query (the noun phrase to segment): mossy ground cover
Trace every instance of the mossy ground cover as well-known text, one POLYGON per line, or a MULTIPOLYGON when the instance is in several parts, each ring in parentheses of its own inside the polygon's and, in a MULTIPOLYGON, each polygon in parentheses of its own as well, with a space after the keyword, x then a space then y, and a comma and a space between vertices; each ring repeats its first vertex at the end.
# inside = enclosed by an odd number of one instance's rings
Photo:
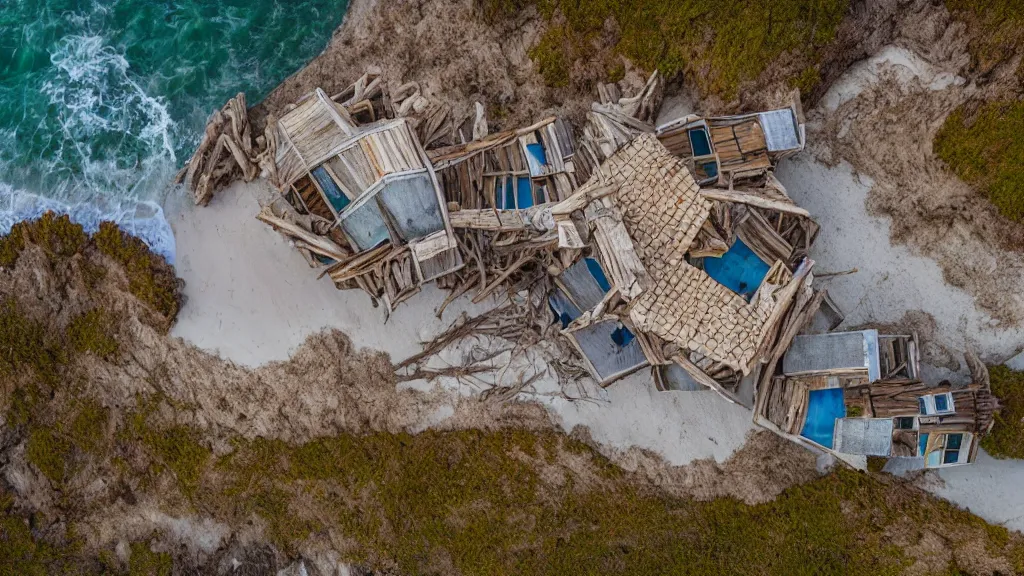
POLYGON ((999 64, 1008 60, 1017 54, 1024 43, 1024 4, 1018 0, 946 0, 945 4, 955 18, 965 22, 969 28, 971 38, 969 47, 975 68, 980 72, 986 73, 999 64))
POLYGON ((266 440, 236 441, 234 451, 216 461, 193 500, 196 507, 215 516, 244 518, 254 513, 265 521, 276 544, 287 550, 297 550, 308 535, 328 527, 340 528, 358 543, 348 559, 380 568, 397 568, 401 573, 518 574, 901 574, 911 562, 885 535, 891 529, 916 531, 929 522, 974 529, 995 550, 1019 553, 1020 539, 997 527, 990 533, 984 523, 966 512, 919 494, 902 495, 872 477, 842 469, 809 484, 789 489, 773 502, 752 506, 730 498, 701 502, 671 497, 617 469, 586 446, 555 433, 507 430, 496 432, 465 431, 404 434, 343 435, 298 445, 266 440), (556 465, 560 452, 588 456, 592 476, 585 478, 567 472, 563 483, 552 484, 542 472, 545 465, 556 465))
POLYGON ((1001 410, 995 414, 995 422, 992 432, 983 439, 981 445, 988 453, 998 458, 1007 458, 1024 459, 1024 372, 1013 371, 1004 366, 990 367, 992 391, 1000 400, 1001 410))
MULTIPOLYGON (((896 529, 913 534, 926 529, 957 535, 950 543, 983 540, 992 553, 1010 558, 1024 571, 1022 539, 939 500, 846 469, 784 492, 775 501, 753 506, 728 498, 703 503, 673 496, 614 466, 588 446, 553 431, 429 431, 419 434, 342 434, 298 444, 259 438, 220 437, 216 445, 232 447, 215 456, 210 431, 193 426, 192 407, 174 403, 162 395, 140 396, 122 406, 105 406, 91 395, 76 369, 83 354, 116 362, 97 327, 106 323, 85 313, 62 326, 30 318, 10 294, 0 305, 0 377, 15 384, 4 388, 8 447, 24 447, 28 465, 48 479, 59 513, 49 519, 14 506, 14 498, 0 493, 0 574, 103 573, 172 574, 172 557, 143 542, 131 543, 129 563, 120 563, 108 549, 86 552, 75 532, 76 521, 110 503, 92 500, 86 487, 101 478, 107 486, 121 486, 167 506, 168 513, 207 518, 238 528, 262 524, 267 538, 288 554, 296 554, 311 539, 340 534, 349 544, 343 558, 377 569, 407 574, 848 574, 900 574, 912 560, 886 536, 896 529)), ((75 245, 74 235, 47 240, 56 258, 75 245)), ((90 248, 88 239, 70 258, 90 248)))
POLYGON ((958 177, 975 187, 987 197, 1003 216, 1018 222, 1024 221, 1024 101, 986 103, 975 109, 969 104, 960 107, 950 115, 936 136, 934 147, 936 153, 958 177))
MULTIPOLYGON (((530 54, 549 85, 564 86, 568 84, 574 61, 589 61, 599 56, 594 47, 605 43, 606 36, 611 36, 613 55, 623 55, 645 71, 658 70, 670 79, 683 72, 705 94, 716 94, 728 100, 735 96, 741 82, 754 80, 783 53, 794 52, 807 57, 811 65, 791 81, 806 91, 818 82, 817 52, 831 41, 848 7, 848 0, 682 0, 487 0, 484 4, 485 14, 493 18, 511 13, 530 3, 535 4, 550 25, 530 54)), ((610 80, 621 74, 621 61, 609 57, 605 65, 610 80)))
POLYGON ((168 328, 175 319, 180 308, 180 295, 178 289, 178 282, 173 270, 162 258, 154 253, 139 239, 126 233, 112 222, 103 222, 93 238, 98 249, 122 265, 128 277, 130 292, 143 302, 166 318, 168 328))

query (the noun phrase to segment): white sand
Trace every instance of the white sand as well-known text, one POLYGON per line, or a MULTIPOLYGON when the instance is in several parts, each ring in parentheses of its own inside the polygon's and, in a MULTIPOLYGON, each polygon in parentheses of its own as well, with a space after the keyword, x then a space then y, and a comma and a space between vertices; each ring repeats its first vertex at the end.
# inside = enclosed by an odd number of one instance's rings
POLYGON ((175 234, 177 246, 177 274, 185 280, 186 303, 171 333, 240 364, 253 367, 272 361, 284 360, 308 335, 332 326, 350 335, 358 346, 386 351, 397 361, 419 351, 418 341, 445 327, 459 312, 468 308, 466 301, 451 304, 445 312, 444 322, 437 320, 434 311, 445 295, 431 285, 402 306, 384 323, 384 310, 372 307, 369 297, 360 291, 337 291, 329 279, 316 280, 319 271, 310 268, 296 250, 279 235, 254 218, 259 209, 256 198, 273 193, 262 180, 251 184, 237 183, 216 196, 208 207, 197 209, 182 195, 169 200, 166 211, 175 234))
MULTIPOLYGON (((806 152, 781 164, 776 173, 796 202, 810 211, 822 228, 811 253, 817 272, 836 272, 857 268, 858 273, 830 279, 825 286, 846 315, 845 326, 899 322, 908 311, 922 311, 934 317, 937 330, 927 336, 950 350, 961 351, 969 344, 975 346, 987 361, 1001 361, 1015 354, 1024 342, 1024 328, 1000 328, 990 316, 977 308, 968 293, 945 282, 937 262, 913 252, 907 246, 890 244, 890 220, 869 215, 865 204, 873 182, 855 173, 847 162, 829 167, 806 152)), ((1024 532, 1024 461, 997 460, 982 451, 973 465, 943 469, 925 474, 920 482, 920 486, 989 520, 1024 532)), ((883 68, 897 72, 887 77, 901 83, 915 78, 936 91, 960 83, 962 79, 940 72, 906 49, 889 48, 855 66, 833 85, 814 114, 830 113, 860 93, 866 85, 879 81, 883 68)), ((933 382, 946 377, 965 379, 964 369, 956 376, 941 368, 926 367, 925 379, 933 382)), ((888 468, 900 473, 897 460, 888 468)), ((1024 357, 1017 360, 1024 366, 1024 357)))
MULTIPOLYGON (((258 210, 258 200, 273 192, 261 181, 250 184, 238 183, 217 194, 207 208, 195 208, 184 194, 169 199, 165 208, 177 240, 177 273, 185 280, 188 299, 171 334, 242 365, 253 366, 285 359, 308 335, 332 326, 348 334, 357 346, 387 351, 395 362, 421 350, 418 343, 443 329, 463 310, 480 311, 463 298, 449 306, 440 322, 433 313, 446 294, 430 285, 399 307, 386 324, 381 310, 372 308, 368 296, 358 291, 337 291, 328 279, 315 280, 317 274, 282 237, 254 218, 258 210)), ((588 399, 574 402, 563 399, 553 377, 537 382, 535 393, 527 396, 548 406, 555 421, 568 431, 578 425, 589 427, 593 439, 613 451, 636 447, 652 450, 678 466, 704 457, 724 461, 745 442, 746 433, 752 428, 749 411, 724 400, 713 392, 657 392, 647 369, 604 389, 588 387, 588 399)), ((471 394, 478 389, 448 380, 440 385, 458 390, 458 395, 471 394)), ((441 423, 453 413, 441 408, 424 425, 441 423)), ((413 389, 429 389, 432 385, 422 382, 401 384, 413 389)))
MULTIPOLYGON (((922 311, 932 315, 937 323, 937 332, 929 336, 952 350, 963 350, 967 342, 975 345, 986 359, 1002 360, 1014 354, 1024 339, 1022 328, 995 328, 996 321, 975 306, 971 295, 944 282, 941 270, 934 260, 915 254, 905 245, 890 245, 889 220, 869 215, 865 204, 872 182, 859 176, 845 162, 833 167, 825 166, 806 153, 780 163, 777 174, 795 201, 808 210, 822 227, 811 253, 818 273, 858 269, 857 273, 833 278, 823 284, 846 315, 845 326, 855 326, 873 322, 892 323, 899 322, 907 311, 922 311)), ((934 377, 944 376, 940 371, 934 377)))

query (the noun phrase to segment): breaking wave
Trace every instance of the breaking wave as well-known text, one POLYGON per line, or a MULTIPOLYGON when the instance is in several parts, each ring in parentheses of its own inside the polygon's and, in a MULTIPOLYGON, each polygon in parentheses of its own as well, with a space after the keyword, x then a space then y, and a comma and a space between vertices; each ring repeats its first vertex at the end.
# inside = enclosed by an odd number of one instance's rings
POLYGON ((323 48, 343 16, 346 0, 296 0, 281 4, 276 0, 172 0, 156 3, 145 0, 94 0, 70 4, 41 0, 0 1, 0 233, 6 233, 16 221, 37 217, 47 210, 66 213, 92 231, 103 220, 113 220, 173 261, 175 240, 159 206, 172 190, 171 179, 199 140, 207 114, 238 92, 245 92, 253 103, 323 48))

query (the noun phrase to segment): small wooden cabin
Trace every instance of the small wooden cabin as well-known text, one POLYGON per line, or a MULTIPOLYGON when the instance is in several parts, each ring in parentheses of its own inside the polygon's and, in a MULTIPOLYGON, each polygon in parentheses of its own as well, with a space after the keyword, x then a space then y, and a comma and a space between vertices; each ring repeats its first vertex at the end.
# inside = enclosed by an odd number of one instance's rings
POLYGON ((763 178, 780 159, 802 150, 805 144, 805 131, 797 99, 792 107, 757 113, 716 117, 686 116, 659 126, 656 132, 663 145, 673 153, 685 159, 695 177, 701 185, 731 187, 741 180, 763 178))
POLYGON ((944 384, 929 387, 919 379, 919 345, 915 336, 899 335, 881 335, 875 330, 796 336, 785 356, 780 374, 773 377, 758 393, 754 414, 754 422, 794 441, 844 458, 848 455, 917 458, 926 469, 967 464, 974 461, 980 439, 991 427, 997 404, 988 387, 987 374, 977 375, 975 384, 959 388, 944 384))
POLYGON ((525 210, 537 205, 561 201, 571 195, 576 186, 573 163, 574 147, 571 130, 562 119, 551 117, 524 128, 492 134, 481 140, 429 151, 429 155, 448 202, 454 202, 462 209, 525 210))
MULTIPOLYGON (((358 126, 346 109, 317 88, 276 123, 276 171, 270 178, 296 213, 309 216, 309 232, 320 237, 319 242, 303 237, 303 246, 313 252, 339 287, 360 287, 385 304, 388 310, 417 291, 420 285, 463 267, 442 191, 428 157, 405 119, 381 120, 358 126)), ((264 213, 260 218, 288 233, 273 215, 264 213)))

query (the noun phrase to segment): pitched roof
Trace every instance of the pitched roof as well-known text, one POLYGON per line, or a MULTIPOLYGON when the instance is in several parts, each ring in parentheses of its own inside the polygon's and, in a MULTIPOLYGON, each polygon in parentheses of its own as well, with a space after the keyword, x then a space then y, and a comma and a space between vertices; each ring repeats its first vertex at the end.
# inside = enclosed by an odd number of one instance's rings
POLYGON ((756 353, 765 319, 759 310, 700 270, 682 261, 675 269, 648 269, 652 286, 635 300, 630 316, 638 328, 651 332, 666 340, 744 372, 756 353))
POLYGON ((760 340, 765 313, 687 262, 684 257, 710 213, 712 202, 702 196, 696 183, 681 159, 671 154, 653 135, 645 134, 635 139, 609 158, 592 177, 591 181, 618 187, 615 200, 636 252, 648 274, 647 288, 633 303, 630 316, 637 328, 739 370, 745 370, 755 354, 760 340))
POLYGON ((643 134, 629 143, 607 160, 590 180, 602 183, 619 185, 615 200, 621 211, 623 222, 633 241, 636 251, 646 268, 663 268, 666 264, 675 266, 682 262, 685 255, 704 222, 708 217, 712 203, 700 195, 699 187, 681 160, 673 155, 651 134, 643 134))

